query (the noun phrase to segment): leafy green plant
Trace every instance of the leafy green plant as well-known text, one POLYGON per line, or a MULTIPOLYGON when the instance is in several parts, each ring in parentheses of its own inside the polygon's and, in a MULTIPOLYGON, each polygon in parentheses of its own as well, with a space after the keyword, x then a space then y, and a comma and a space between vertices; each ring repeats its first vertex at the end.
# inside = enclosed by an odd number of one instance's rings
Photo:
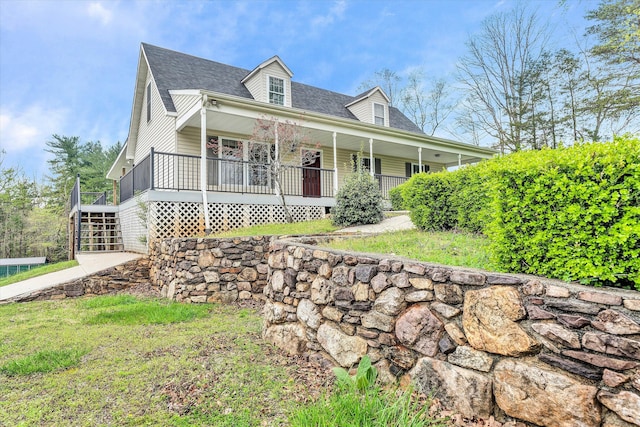
POLYGON ((21 375, 28 375, 36 373, 45 373, 67 368, 78 365, 81 359, 87 352, 86 350, 72 349, 64 349, 62 350, 43 350, 27 356, 8 362, 0 367, 0 373, 10 376, 21 375))
POLYGON ((356 157, 355 172, 347 176, 343 185, 336 195, 336 204, 331 211, 333 216, 332 219, 334 225, 345 227, 354 225, 371 224, 379 223, 383 218, 382 196, 377 181, 362 167, 361 154, 356 157))
POLYGON ((360 361, 355 375, 351 376, 344 368, 338 367, 333 368, 333 371, 336 376, 336 381, 339 387, 346 389, 354 389, 362 392, 373 386, 377 377, 377 370, 372 366, 369 355, 364 355, 360 361))
POLYGON ((491 240, 496 261, 504 270, 530 273, 568 280, 577 280, 586 284, 619 286, 640 288, 640 140, 637 136, 616 137, 611 143, 586 143, 563 149, 516 153, 496 160, 492 179, 493 205, 493 218, 486 230, 491 240))
POLYGON ((294 412, 289 420, 293 427, 327 427, 332 426, 375 427, 392 427, 445 426, 446 419, 429 417, 429 401, 420 401, 411 389, 404 390, 394 389, 384 389, 376 384, 377 373, 368 356, 364 356, 359 363, 356 374, 352 376, 342 368, 335 368, 336 382, 337 387, 331 395, 325 396, 313 404, 302 408, 294 412))

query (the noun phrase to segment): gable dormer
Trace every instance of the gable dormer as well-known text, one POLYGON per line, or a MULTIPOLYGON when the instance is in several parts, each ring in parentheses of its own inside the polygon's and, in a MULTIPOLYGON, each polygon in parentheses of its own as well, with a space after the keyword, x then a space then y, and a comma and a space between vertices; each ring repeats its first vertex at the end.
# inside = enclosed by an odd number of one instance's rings
POLYGON ((367 123, 389 127, 389 99, 382 89, 378 86, 355 97, 355 100, 345 106, 347 107, 360 121, 367 123))
POLYGON ((261 64, 249 73, 242 81, 255 100, 262 102, 291 107, 291 78, 293 74, 290 70, 278 56, 274 56, 261 64))

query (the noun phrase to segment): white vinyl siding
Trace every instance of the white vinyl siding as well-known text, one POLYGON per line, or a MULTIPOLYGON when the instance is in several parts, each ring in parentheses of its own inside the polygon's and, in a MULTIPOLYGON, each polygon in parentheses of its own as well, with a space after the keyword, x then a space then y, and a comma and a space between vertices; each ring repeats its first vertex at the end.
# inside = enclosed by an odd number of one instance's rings
POLYGON ((255 100, 267 103, 269 103, 269 77, 274 77, 282 80, 284 85, 284 106, 291 107, 291 80, 289 75, 277 62, 273 62, 257 72, 248 80, 244 84, 255 100))
POLYGON ((364 99, 359 102, 351 105, 348 108, 356 117, 359 121, 366 123, 372 123, 371 107, 371 103, 368 99, 364 99))
MULTIPOLYGON (((146 83, 145 87, 150 87, 151 99, 151 119, 148 123, 146 120, 139 120, 136 149, 134 160, 136 164, 149 154, 152 146, 156 151, 169 152, 175 152, 176 143, 175 118, 167 115, 158 91, 153 81, 148 79, 146 83)), ((148 105, 147 95, 150 90, 145 90, 143 102, 143 105, 148 105)), ((146 111, 141 114, 146 114, 146 111)))
POLYGON ((172 95, 172 99, 177 112, 178 118, 179 119, 195 105, 199 103, 201 99, 200 95, 172 95))
POLYGON ((146 87, 145 97, 146 113, 146 120, 147 122, 151 121, 152 115, 152 94, 151 96, 152 87, 151 82, 149 82, 146 87))

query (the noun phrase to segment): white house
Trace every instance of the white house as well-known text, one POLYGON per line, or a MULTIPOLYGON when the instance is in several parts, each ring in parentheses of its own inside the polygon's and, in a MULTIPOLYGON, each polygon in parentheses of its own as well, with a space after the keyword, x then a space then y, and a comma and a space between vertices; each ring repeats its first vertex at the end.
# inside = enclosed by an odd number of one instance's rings
MULTIPOLYGON (((322 217, 335 202, 334 196, 346 176, 351 173, 352 157, 362 151, 365 165, 379 182, 383 195, 419 171, 436 171, 449 166, 476 162, 496 154, 490 149, 426 135, 397 109, 391 106, 385 92, 377 86, 355 97, 295 82, 290 68, 276 55, 250 71, 143 43, 140 49, 129 133, 122 151, 109 172, 107 177, 119 182, 120 194, 116 213, 125 249, 146 252, 146 243, 151 239, 203 234, 207 228, 212 231, 260 223, 285 221, 279 195, 283 195, 296 221, 322 217), (264 169, 280 146, 277 137, 265 144, 255 141, 256 124, 262 121, 292 124, 305 132, 308 143, 293 154, 299 158, 280 171, 280 186, 274 184, 264 169)), ((82 229, 82 205, 78 194, 76 211, 72 211, 72 228, 82 229)), ((76 233, 75 247, 82 249, 80 233, 76 233)))

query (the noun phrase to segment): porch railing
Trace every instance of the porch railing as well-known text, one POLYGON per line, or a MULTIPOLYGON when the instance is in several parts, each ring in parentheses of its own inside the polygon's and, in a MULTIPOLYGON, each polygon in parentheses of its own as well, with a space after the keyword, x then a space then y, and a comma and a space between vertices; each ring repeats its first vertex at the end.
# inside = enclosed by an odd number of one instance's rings
POLYGON ((405 182, 410 178, 396 176, 384 175, 379 174, 375 174, 375 179, 379 182, 379 187, 384 199, 390 199, 389 194, 389 190, 398 186, 405 182))
MULTIPOLYGON (((182 191, 201 191, 200 156, 155 152, 152 148, 152 152, 120 179, 120 203, 129 200, 138 192, 149 189, 182 191)), ((250 194, 276 194, 276 184, 268 171, 268 165, 240 160, 213 158, 207 157, 207 190, 211 191, 250 194)), ((317 197, 333 197, 333 170, 296 166, 284 166, 280 172, 281 193, 290 196, 317 197)))
MULTIPOLYGON (((201 191, 200 156, 157 152, 152 149, 150 154, 128 172, 120 181, 120 203, 130 199, 137 193, 150 189, 180 191, 201 191)), ((247 194, 276 194, 276 184, 268 171, 268 165, 240 160, 207 157, 207 191, 247 194)), ((333 178, 334 170, 297 166, 283 166, 280 172, 281 193, 288 196, 319 197, 334 197, 333 178)), ((379 184, 384 199, 389 199, 389 190, 405 182, 408 178, 404 177, 376 174, 375 177, 379 184)))

